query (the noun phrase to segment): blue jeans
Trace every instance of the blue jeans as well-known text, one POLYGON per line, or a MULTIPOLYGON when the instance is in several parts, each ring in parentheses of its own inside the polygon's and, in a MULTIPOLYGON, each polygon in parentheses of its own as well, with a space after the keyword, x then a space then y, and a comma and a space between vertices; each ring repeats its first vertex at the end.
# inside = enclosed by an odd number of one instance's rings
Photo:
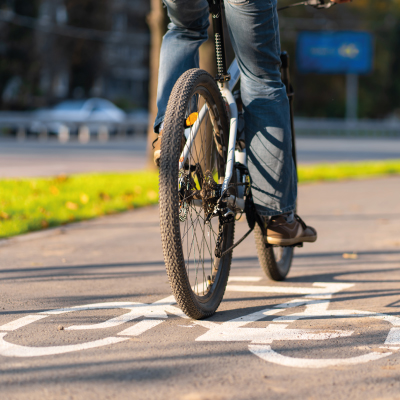
MULTIPOLYGON (((277 8, 277 0, 224 0, 226 17, 231 40, 241 73, 241 92, 244 111, 247 158, 252 184, 252 192, 258 214, 265 216, 274 216, 294 210, 297 194, 297 179, 292 154, 290 116, 289 103, 280 73, 280 44, 277 8)), ((157 100, 158 114, 154 125, 156 131, 163 120, 169 96, 176 81, 186 70, 199 67, 199 47, 207 38, 207 29, 209 25, 209 13, 207 0, 163 0, 166 5, 171 22, 162 42, 157 100)))

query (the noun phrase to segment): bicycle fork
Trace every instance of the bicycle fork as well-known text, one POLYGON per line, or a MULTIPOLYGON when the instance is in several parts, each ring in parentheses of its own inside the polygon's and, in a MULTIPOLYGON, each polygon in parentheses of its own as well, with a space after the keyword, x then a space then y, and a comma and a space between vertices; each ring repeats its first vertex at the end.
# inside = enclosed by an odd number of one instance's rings
MULTIPOLYGON (((228 71, 226 67, 226 60, 224 44, 224 35, 221 10, 221 0, 208 0, 213 22, 215 47, 217 63, 217 74, 216 79, 222 95, 229 107, 230 113, 230 119, 229 136, 227 152, 227 161, 224 179, 221 190, 222 196, 226 194, 234 172, 234 165, 238 162, 246 168, 246 162, 245 151, 241 152, 235 152, 238 126, 238 110, 235 99, 232 93, 233 88, 240 78, 240 72, 235 59, 228 71)), ((207 114, 208 110, 207 104, 204 104, 198 115, 198 117, 189 134, 179 160, 179 169, 184 168, 185 163, 189 155, 192 144, 193 144, 202 121, 207 114)), ((244 197, 240 198, 231 195, 227 196, 228 208, 233 209, 232 213, 244 211, 245 204, 244 197)), ((244 182, 238 182, 240 185, 244 182)))

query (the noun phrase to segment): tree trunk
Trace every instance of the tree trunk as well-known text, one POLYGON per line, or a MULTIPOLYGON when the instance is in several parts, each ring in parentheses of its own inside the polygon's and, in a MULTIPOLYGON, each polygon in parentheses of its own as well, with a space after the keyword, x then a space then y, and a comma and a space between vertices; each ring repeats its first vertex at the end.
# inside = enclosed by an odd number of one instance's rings
POLYGON ((156 168, 153 161, 153 156, 152 143, 156 137, 153 131, 153 124, 156 117, 157 111, 156 101, 157 93, 158 74, 160 54, 160 50, 163 36, 166 31, 167 20, 166 13, 161 0, 151 0, 151 10, 148 16, 147 21, 150 31, 151 38, 150 51, 150 60, 149 99, 149 121, 147 147, 147 166, 150 170, 156 168))

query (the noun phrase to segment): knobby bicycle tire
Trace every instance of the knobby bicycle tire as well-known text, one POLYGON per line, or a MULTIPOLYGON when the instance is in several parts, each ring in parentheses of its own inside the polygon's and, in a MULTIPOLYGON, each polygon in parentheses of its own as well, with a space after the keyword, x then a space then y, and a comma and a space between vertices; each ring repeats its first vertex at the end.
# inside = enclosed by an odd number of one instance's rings
POLYGON ((254 231, 255 242, 260 265, 264 273, 271 279, 275 281, 281 281, 285 279, 290 269, 294 251, 293 247, 278 247, 268 246, 265 242, 264 236, 261 227, 256 223, 254 231))
MULTIPOLYGON (((205 71, 198 69, 191 69, 182 75, 176 83, 170 96, 165 116, 162 135, 159 184, 160 194, 160 222, 162 243, 165 263, 171 289, 180 308, 189 316, 195 319, 205 318, 214 314, 223 298, 229 274, 232 257, 232 252, 219 259, 215 255, 216 231, 220 229, 218 217, 211 220, 214 225, 205 223, 204 202, 199 209, 191 193, 199 188, 203 175, 217 177, 219 185, 223 182, 226 163, 229 126, 225 105, 217 85, 212 77, 205 71), (179 171, 179 158, 185 142, 188 117, 195 109, 197 117, 205 127, 201 125, 187 161, 184 168, 179 171), (202 121, 198 116, 198 112, 202 105, 207 104, 208 112, 202 121), (206 262, 210 264, 210 276, 205 274, 206 262), (201 147, 204 135, 206 145, 201 147), (200 143, 199 148, 196 148, 196 143, 200 143), (204 171, 208 166, 210 171, 204 171), (203 284, 205 278, 208 284, 203 284), (216 223, 218 228, 213 228, 216 223), (196 231, 200 232, 198 237, 196 231)), ((234 222, 223 224, 222 231, 222 252, 234 243, 234 222)))

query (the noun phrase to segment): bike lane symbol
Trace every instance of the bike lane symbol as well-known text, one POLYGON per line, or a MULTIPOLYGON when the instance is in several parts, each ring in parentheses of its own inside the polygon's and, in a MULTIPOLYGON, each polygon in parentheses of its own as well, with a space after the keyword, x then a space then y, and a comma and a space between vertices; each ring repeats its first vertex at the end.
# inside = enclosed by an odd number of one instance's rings
POLYGON ((228 286, 226 291, 261 292, 295 293, 300 294, 310 293, 301 298, 266 309, 219 324, 209 321, 195 321, 196 324, 202 326, 208 330, 205 334, 197 338, 196 341, 218 342, 223 341, 250 341, 248 348, 254 354, 266 361, 288 367, 309 368, 317 368, 344 365, 353 365, 378 360, 391 355, 400 348, 400 324, 400 318, 390 315, 366 311, 350 310, 329 310, 330 300, 333 294, 353 286, 353 284, 341 283, 314 283, 312 288, 261 286, 228 286), (356 357, 328 359, 308 359, 285 356, 273 350, 270 345, 277 340, 289 341, 310 340, 324 340, 350 336, 355 332, 347 330, 334 330, 324 331, 309 329, 294 329, 288 328, 292 322, 302 319, 311 319, 316 317, 330 317, 373 318, 389 322, 392 326, 384 344, 380 347, 381 351, 372 351, 366 354, 356 357), (246 328, 245 325, 282 312, 289 309, 293 309, 305 306, 304 311, 274 318, 271 324, 264 328, 246 328))
POLYGON ((0 326, 0 355, 10 357, 33 357, 54 355, 95 348, 118 343, 128 340, 132 337, 140 335, 148 330, 153 328, 165 321, 168 318, 167 313, 176 315, 182 318, 188 318, 181 310, 173 306, 175 302, 173 295, 152 304, 148 304, 132 302, 119 302, 99 303, 45 311, 20 318, 4 325, 0 326), (86 310, 98 310, 102 309, 123 309, 129 311, 122 315, 97 324, 81 325, 72 325, 64 330, 85 330, 109 328, 121 325, 139 318, 144 317, 144 319, 118 333, 117 336, 108 337, 94 341, 84 343, 62 346, 36 347, 24 346, 11 343, 5 340, 6 335, 10 332, 50 316, 86 310))
MULTIPOLYGON (((372 312, 352 310, 328 310, 332 295, 353 286, 347 283, 314 283, 312 287, 268 286, 253 286, 227 285, 227 291, 272 293, 303 294, 303 297, 221 323, 209 321, 194 321, 194 324, 206 328, 207 332, 196 339, 196 341, 226 341, 230 342, 243 341, 250 342, 248 347, 251 352, 266 361, 285 366, 305 368, 317 368, 341 365, 352 365, 376 360, 389 356, 400 349, 400 317, 372 312), (374 318, 389 322, 392 326, 382 347, 382 352, 373 351, 358 357, 331 359, 307 359, 284 356, 271 348, 272 341, 281 340, 289 341, 310 340, 327 340, 335 338, 352 336, 353 331, 345 330, 333 330, 291 329, 289 324, 300 319, 314 318, 318 317, 329 317, 374 318), (266 328, 245 328, 246 324, 276 315, 276 316, 266 328), (295 310, 299 307, 305 307, 304 311, 282 316, 277 315, 286 310, 295 310)), ((157 326, 167 319, 167 313, 184 318, 188 318, 181 310, 172 305, 176 304, 173 295, 151 304, 128 302, 119 302, 99 303, 52 310, 29 315, 0 326, 0 355, 11 357, 31 357, 61 354, 119 343, 128 340, 132 337, 140 335, 157 326), (11 332, 47 317, 67 313, 88 310, 98 310, 100 309, 127 309, 127 313, 98 324, 78 325, 69 326, 66 330, 77 330, 100 329, 118 326, 143 317, 142 320, 123 330, 116 335, 85 343, 64 346, 34 347, 16 345, 5 340, 6 335, 11 332)), ((230 281, 241 281, 252 282, 262 279, 254 277, 236 277, 230 281)))

